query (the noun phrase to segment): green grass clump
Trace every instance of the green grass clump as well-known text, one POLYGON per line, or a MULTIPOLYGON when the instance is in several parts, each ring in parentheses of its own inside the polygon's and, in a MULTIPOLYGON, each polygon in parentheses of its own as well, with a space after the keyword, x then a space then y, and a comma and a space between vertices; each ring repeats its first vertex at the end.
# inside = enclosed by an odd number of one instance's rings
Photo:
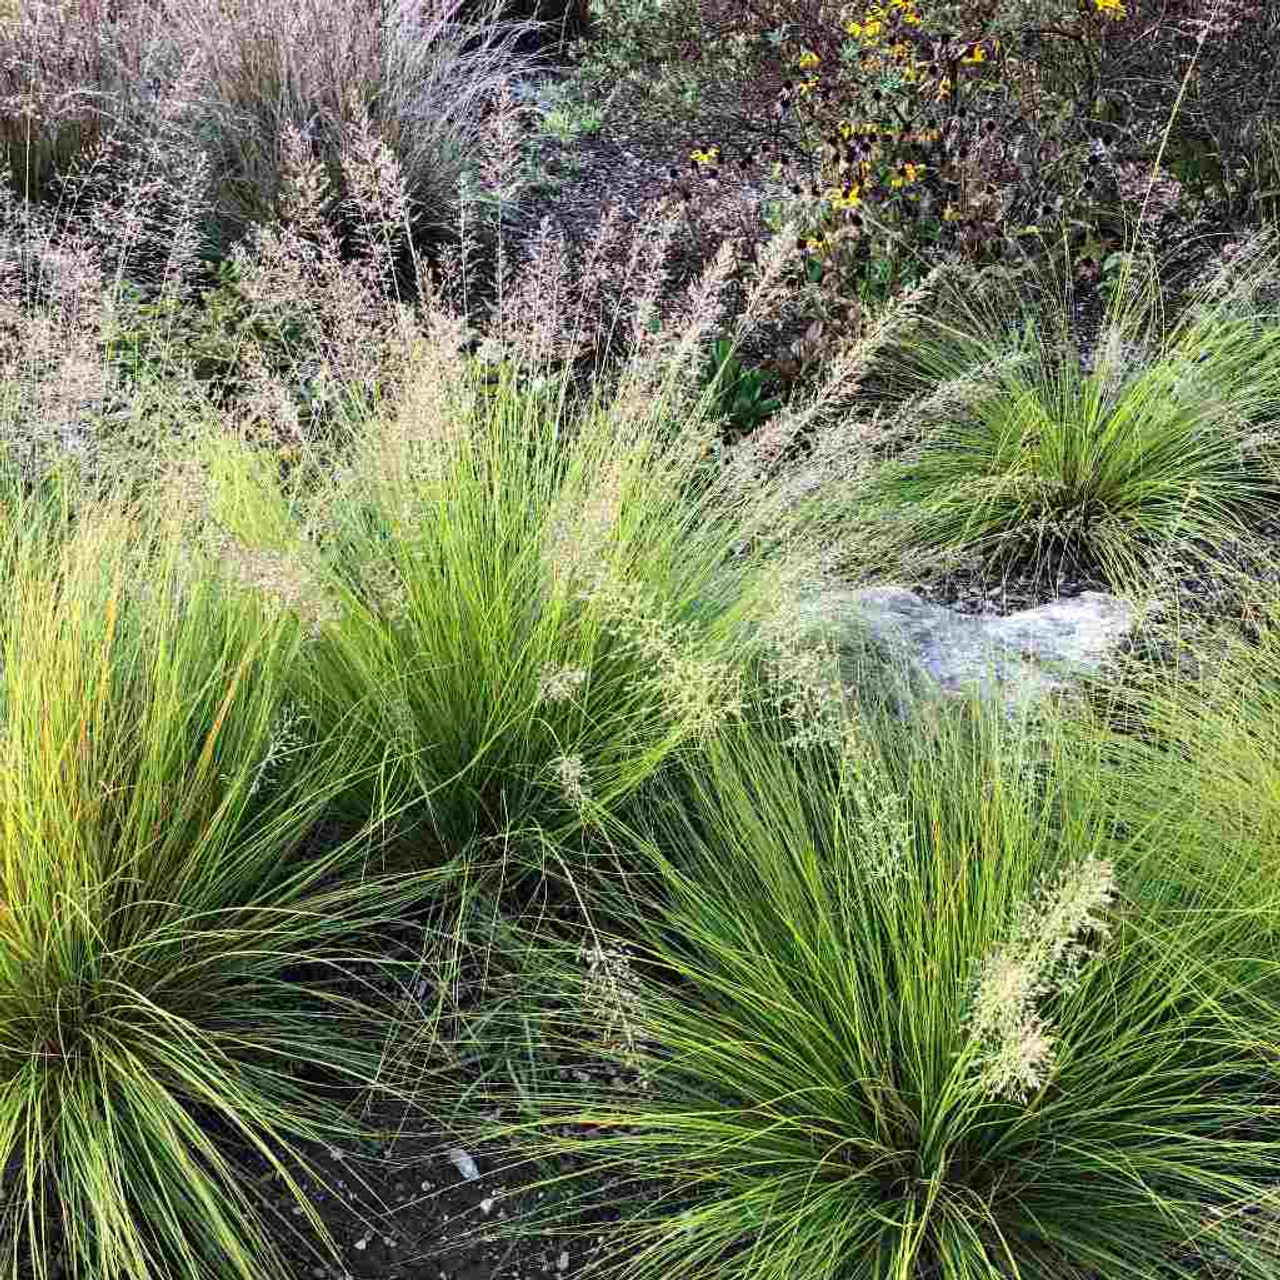
MULTIPOLYGON (((973 717, 950 717, 926 743, 919 724, 851 727, 843 749, 797 757, 767 733, 730 733, 698 768, 667 780, 640 821, 613 830, 635 883, 596 877, 579 890, 613 925, 592 927, 578 948, 544 931, 527 999, 504 1026, 507 1043, 546 1045, 557 1054, 513 1053, 516 1083, 488 1092, 513 1117, 499 1133, 518 1153, 565 1158, 577 1171, 536 1183, 560 1194, 514 1230, 589 1237, 575 1222, 608 1204, 619 1213, 599 1260, 603 1275, 926 1276, 1190 1275, 1189 1255, 1230 1262, 1233 1275, 1264 1277, 1276 1266, 1275 1227, 1240 1214, 1244 1204, 1275 1214, 1276 1018, 1270 918, 1276 907, 1273 840, 1242 843, 1210 818, 1213 835, 1189 817, 1204 863, 1170 840, 1161 790, 1174 790, 1202 822, 1228 797, 1202 770, 1131 748, 1124 760, 1150 778, 1148 826, 1139 841, 1116 840, 1110 818, 1130 792, 1097 739, 1031 732, 975 705, 973 717), (562 1061, 593 1069, 566 1077, 562 1061)), ((1249 778, 1274 794, 1275 770, 1257 751, 1249 778)))
POLYGON ((285 1163, 298 1141, 346 1141, 359 1132, 342 1107, 316 1100, 295 1073, 305 1067, 333 1073, 356 1096, 397 1089, 382 1047, 353 1032, 378 1014, 374 1003, 289 988, 286 971, 302 959, 378 973, 384 960, 374 930, 429 894, 431 877, 360 883, 379 842, 376 822, 321 856, 299 863, 295 852, 359 776, 364 751, 350 733, 319 737, 287 692, 302 633, 295 617, 268 617, 252 600, 227 594, 183 557, 172 523, 104 504, 75 518, 52 502, 6 506, 0 791, 3 928, 0 944, 0 1039, 3 1049, 0 1151, 19 1156, 3 1231, 6 1272, 25 1254, 42 1275, 55 1255, 48 1227, 61 1214, 66 1262, 76 1275, 260 1275, 282 1265, 275 1233, 264 1231, 227 1160, 209 1140, 211 1117, 264 1155, 297 1190, 285 1163))

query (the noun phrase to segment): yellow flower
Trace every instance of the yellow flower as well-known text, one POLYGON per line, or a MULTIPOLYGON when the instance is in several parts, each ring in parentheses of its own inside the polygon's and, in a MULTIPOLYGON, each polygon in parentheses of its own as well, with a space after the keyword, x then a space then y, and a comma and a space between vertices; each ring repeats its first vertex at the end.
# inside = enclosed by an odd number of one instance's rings
POLYGON ((811 51, 806 50, 798 60, 798 64, 801 69, 807 69, 820 63, 820 57, 811 51))
POLYGON ((714 147, 708 152, 697 150, 691 153, 690 158, 699 164, 710 164, 714 162, 719 153, 717 148, 714 147))
MULTIPOLYGON (((829 187, 822 192, 821 198, 833 204, 838 210, 846 199, 844 186, 837 185, 829 187)), ((850 194, 856 196, 858 189, 857 184, 847 184, 850 194)))
POLYGON ((974 65, 985 61, 985 52, 980 44, 975 47, 973 55, 962 59, 962 63, 966 65, 974 65))
POLYGON ((895 189, 915 181, 918 176, 924 170, 924 166, 908 162, 904 166, 904 176, 891 178, 891 186, 895 189))
POLYGON ((1120 0, 1094 0, 1096 9, 1100 12, 1111 14, 1118 18, 1122 18, 1127 15, 1127 10, 1120 0))

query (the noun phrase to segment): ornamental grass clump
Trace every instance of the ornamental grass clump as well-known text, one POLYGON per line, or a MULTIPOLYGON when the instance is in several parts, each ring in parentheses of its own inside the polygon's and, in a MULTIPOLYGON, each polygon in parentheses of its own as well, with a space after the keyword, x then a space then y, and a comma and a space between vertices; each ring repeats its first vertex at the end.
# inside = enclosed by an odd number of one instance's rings
POLYGON ((538 1054, 512 1053, 520 1082, 485 1094, 513 1118, 483 1131, 531 1160, 559 1160, 558 1172, 534 1182, 546 1202, 510 1224, 484 1223, 484 1232, 543 1235, 598 1249, 592 1273, 604 1276, 825 1278, 1111 1275, 1191 1278, 1197 1257, 1229 1260, 1237 1276, 1273 1276, 1280 1251, 1239 1209, 1276 1204, 1275 1059, 1266 1050, 1276 1007, 1256 976, 1251 1000, 1234 989, 1262 951, 1245 912, 1226 919, 1176 910, 1162 886, 1180 873, 1209 915, 1231 905, 1169 842, 1160 844, 1166 869, 1131 862, 1096 780, 1098 751, 1053 731, 1033 734, 976 699, 942 718, 933 737, 883 718, 848 724, 843 748, 796 753, 761 727, 731 726, 691 769, 666 770, 633 818, 608 827, 626 876, 583 878, 548 852, 542 864, 586 904, 582 948, 626 959, 626 1002, 602 1000, 573 938, 531 929, 528 953, 540 956, 507 1042, 540 1046, 538 1054), (1258 1031, 1245 1018, 1250 1006, 1268 1013, 1258 1031))
MULTIPOLYGON (((539 396, 483 408, 439 361, 423 357, 394 418, 355 431, 345 464, 302 488, 285 483, 245 444, 212 436, 208 443, 210 530, 258 549, 243 576, 306 617, 312 638, 294 690, 322 728, 355 715, 371 748, 393 750, 435 839, 452 850, 534 820, 557 831, 632 792, 672 751, 703 739, 740 710, 738 667, 782 591, 821 553, 795 544, 784 567, 724 569, 724 548, 743 536, 746 520, 668 482, 687 467, 688 443, 667 441, 648 420, 653 400, 623 402, 577 425, 567 446, 539 396), (328 610, 313 599, 323 589, 328 610)), ((228 560, 239 574, 243 552, 228 560)))
POLYGON ((105 502, 73 486, 37 501, 6 493, 0 653, 0 1158, 6 1184, 0 1268, 45 1280, 60 1259, 64 1274, 150 1278, 284 1274, 280 1220, 267 1223, 239 1164, 227 1156, 227 1137, 262 1154, 322 1243, 322 1261, 338 1252, 296 1179, 298 1143, 361 1144, 369 1135, 349 1114, 350 1101, 396 1095, 434 1070, 430 1028, 403 1051, 416 1065, 401 1079, 385 1051, 396 1040, 388 1006, 297 984, 289 970, 319 961, 348 976, 388 972, 380 931, 426 900, 443 881, 365 876, 396 813, 390 793, 337 845, 298 857, 319 817, 339 813, 368 753, 344 730, 321 736, 287 690, 304 638, 299 620, 285 609, 272 613, 213 561, 182 553, 179 523, 124 500, 105 502))
POLYGON ((844 568, 852 576, 911 561, 912 571, 975 556, 1022 567, 1040 580, 1069 567, 1101 575, 1117 592, 1140 592, 1170 558, 1253 537, 1280 500, 1274 407, 1280 383, 1280 312, 1276 306, 1276 233, 1263 228, 1212 278, 1192 291, 1178 322, 1162 334, 1155 304, 1157 267, 1143 259, 1150 283, 1143 297, 1128 287, 1140 281, 1128 268, 1090 360, 1083 361, 1065 320, 1066 291, 1045 273, 1028 296, 1026 276, 1012 281, 991 273, 966 295, 949 287, 913 330, 912 341, 881 354, 901 390, 886 398, 889 411, 864 433, 878 462, 863 480, 840 462, 847 429, 833 428, 815 448, 815 462, 832 481, 805 502, 818 518, 864 529, 860 552, 844 568))
MULTIPOLYGON (((391 753, 434 850, 452 852, 534 822, 565 836, 636 789, 672 752, 701 743, 742 710, 740 665, 768 645, 764 624, 801 578, 814 576, 830 549, 795 537, 766 566, 758 556, 727 567, 725 550, 769 521, 765 498, 726 503, 698 464, 710 445, 712 394, 688 390, 717 320, 728 255, 721 253, 675 308, 660 339, 644 328, 654 309, 663 252, 675 224, 668 215, 655 246, 637 244, 630 267, 643 269, 632 326, 637 354, 587 404, 567 413, 566 372, 553 385, 479 396, 460 351, 465 325, 445 312, 425 271, 419 280, 423 311, 400 307, 384 325, 381 356, 357 339, 353 315, 332 323, 336 366, 362 376, 380 358, 384 372, 375 407, 324 451, 290 428, 293 465, 285 475, 254 434, 205 430, 191 452, 205 464, 202 477, 164 469, 149 491, 168 504, 186 492, 193 538, 248 589, 300 620, 309 643, 292 691, 324 733, 354 716, 375 760, 391 753)), ((243 252, 245 291, 263 297, 272 278, 308 284, 312 271, 348 285, 353 306, 369 265, 339 263, 333 236, 314 212, 324 184, 312 180, 295 131, 285 130, 286 177, 291 227, 258 232, 259 268, 243 252)), ((510 335, 516 368, 536 368, 575 337, 559 325, 519 324, 541 291, 558 296, 565 264, 544 245, 527 281, 500 290, 494 327, 510 335)), ((748 321, 768 300, 761 290, 748 301, 748 321)))
MULTIPOLYGON (((256 225, 269 224, 278 207, 281 176, 280 136, 286 124, 301 130, 317 149, 336 190, 324 213, 342 218, 338 201, 354 191, 342 155, 359 106, 377 116, 382 139, 396 156, 413 199, 413 241, 420 251, 439 248, 456 230, 458 184, 479 138, 481 110, 502 79, 543 66, 543 57, 519 53, 517 42, 540 24, 502 20, 501 0, 473 8, 484 36, 478 41, 461 17, 464 0, 431 6, 388 0, 377 3, 306 0, 303 4, 217 5, 171 0, 162 5, 132 0, 111 23, 98 0, 58 6, 41 0, 23 8, 18 25, 5 39, 0 88, 8 90, 0 135, 19 194, 47 202, 52 181, 116 126, 130 125, 129 160, 145 155, 162 120, 181 140, 185 157, 205 151, 209 167, 199 188, 203 258, 217 263, 256 225)), ((382 229, 363 219, 343 227, 344 250, 382 229)), ((156 203, 184 184, 184 171, 170 166, 156 203)), ((138 270, 149 273, 164 250, 156 243, 138 270)), ((412 285, 412 271, 399 271, 401 284, 412 285)), ((109 171, 99 177, 108 186, 116 177, 109 171)))

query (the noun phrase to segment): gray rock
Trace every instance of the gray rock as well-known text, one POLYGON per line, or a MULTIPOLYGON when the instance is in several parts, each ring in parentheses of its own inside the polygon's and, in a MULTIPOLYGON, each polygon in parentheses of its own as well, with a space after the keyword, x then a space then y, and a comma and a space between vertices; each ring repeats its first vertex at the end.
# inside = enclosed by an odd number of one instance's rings
POLYGON ((1073 677, 1098 671, 1102 661, 1134 625, 1136 613, 1130 604, 1106 593, 1090 592, 1008 615, 966 615, 926 601, 902 586, 855 589, 827 588, 800 597, 795 604, 804 642, 834 639, 839 654, 841 683, 849 686, 867 678, 866 658, 871 653, 881 661, 899 715, 901 691, 937 697, 964 697, 974 685, 983 696, 995 691, 1003 698, 1008 719, 1028 703, 1070 688, 1073 677))

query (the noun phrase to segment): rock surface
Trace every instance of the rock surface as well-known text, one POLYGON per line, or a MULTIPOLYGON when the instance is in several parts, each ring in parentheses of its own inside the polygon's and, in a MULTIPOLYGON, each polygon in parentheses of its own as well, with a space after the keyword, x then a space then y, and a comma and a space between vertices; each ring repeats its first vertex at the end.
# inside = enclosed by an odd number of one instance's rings
POLYGON ((1092 591, 1004 616, 990 614, 966 615, 944 606, 928 603, 910 589, 892 585, 873 588, 816 590, 797 599, 797 610, 806 643, 833 640, 839 653, 841 682, 847 687, 866 677, 866 653, 877 651, 890 678, 906 679, 913 692, 942 697, 965 696, 975 684, 983 695, 999 692, 1009 717, 1027 703, 1070 688, 1072 676, 1093 673, 1133 626, 1136 612, 1130 603, 1105 593, 1092 591))

